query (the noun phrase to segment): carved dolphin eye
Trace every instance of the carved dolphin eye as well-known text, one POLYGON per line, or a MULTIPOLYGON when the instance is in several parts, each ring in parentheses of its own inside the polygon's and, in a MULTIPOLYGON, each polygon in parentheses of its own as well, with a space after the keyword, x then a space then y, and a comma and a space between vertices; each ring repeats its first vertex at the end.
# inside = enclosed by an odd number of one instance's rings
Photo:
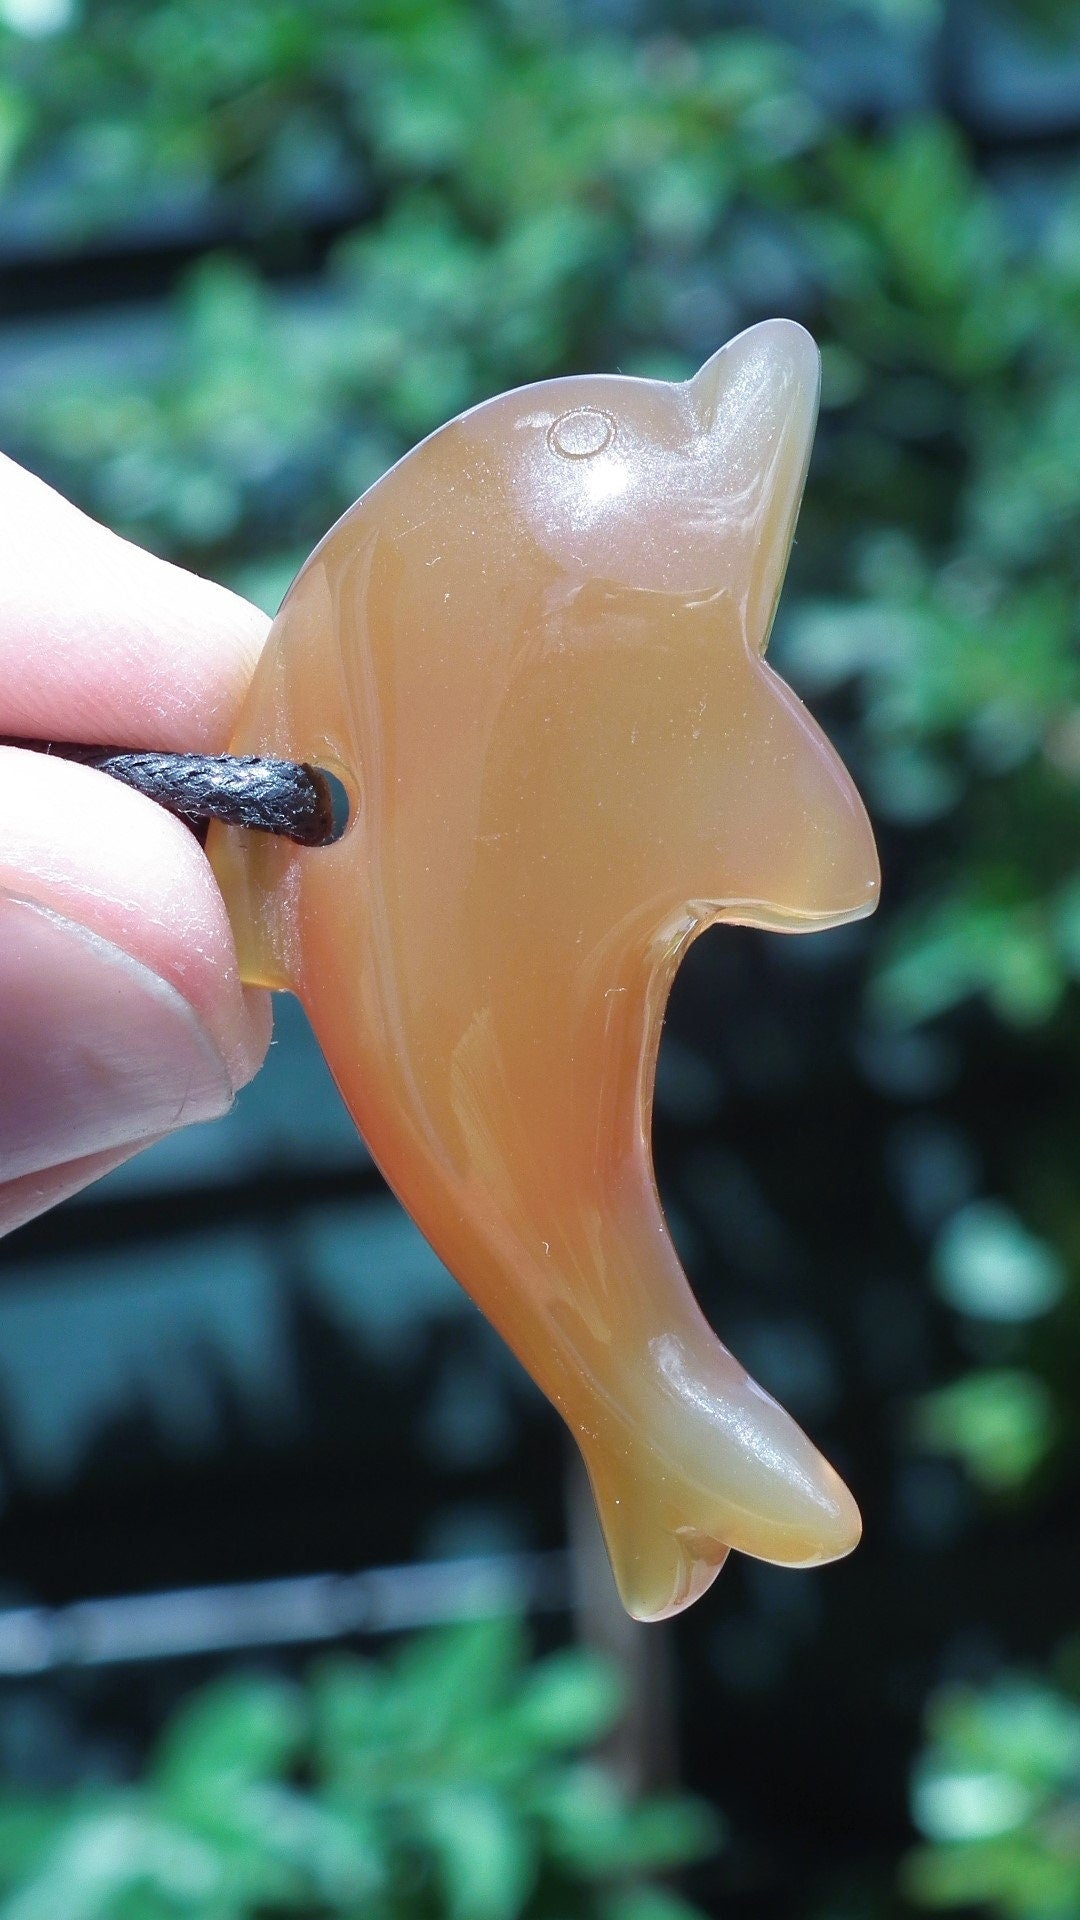
POLYGON ((601 409, 585 406, 569 410, 554 421, 548 430, 547 439, 552 451, 570 459, 589 458, 606 450, 612 443, 616 434, 616 422, 611 415, 601 409))

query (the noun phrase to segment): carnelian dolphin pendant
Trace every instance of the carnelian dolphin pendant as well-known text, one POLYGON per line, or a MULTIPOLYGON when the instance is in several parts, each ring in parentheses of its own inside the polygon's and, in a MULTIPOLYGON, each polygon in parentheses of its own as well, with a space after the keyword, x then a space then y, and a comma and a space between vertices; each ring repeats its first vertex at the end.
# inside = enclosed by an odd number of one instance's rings
POLYGON ((743 332, 683 385, 606 375, 557 379, 496 397, 442 427, 393 468, 337 523, 302 569, 276 618, 231 750, 304 759, 338 773, 355 802, 345 837, 316 852, 238 829, 214 829, 210 851, 234 923, 245 979, 298 993, 372 1154, 424 1233, 562 1413, 587 1463, 619 1589, 629 1611, 646 1620, 672 1615, 706 1590, 731 1547, 776 1563, 810 1566, 847 1553, 860 1536, 859 1510, 832 1467, 714 1336, 693 1298, 662 1217, 650 1156, 652 1087, 664 1006, 677 963, 690 941, 715 921, 802 932, 864 916, 875 905, 880 877, 870 825, 848 774, 804 708, 763 659, 794 530, 817 415, 818 353, 802 328, 777 319, 743 332))

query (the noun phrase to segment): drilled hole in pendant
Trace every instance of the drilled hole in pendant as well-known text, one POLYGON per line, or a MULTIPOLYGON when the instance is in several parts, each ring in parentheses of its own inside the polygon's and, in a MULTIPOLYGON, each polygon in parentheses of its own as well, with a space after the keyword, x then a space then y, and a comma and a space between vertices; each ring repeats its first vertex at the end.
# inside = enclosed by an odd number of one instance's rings
POLYGON ((331 826, 322 845, 331 845, 341 839, 355 819, 359 809, 359 798, 338 773, 328 768, 320 766, 314 769, 328 789, 330 804, 331 826))

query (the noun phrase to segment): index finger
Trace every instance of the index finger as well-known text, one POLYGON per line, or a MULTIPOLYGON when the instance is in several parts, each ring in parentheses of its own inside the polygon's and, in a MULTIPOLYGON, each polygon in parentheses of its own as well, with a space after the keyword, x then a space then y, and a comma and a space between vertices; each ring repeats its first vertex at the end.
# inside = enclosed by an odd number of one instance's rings
POLYGON ((174 751, 224 752, 269 626, 266 616, 235 594, 142 550, 98 524, 40 480, 0 454, 0 524, 5 529, 0 572, 0 734, 174 751))

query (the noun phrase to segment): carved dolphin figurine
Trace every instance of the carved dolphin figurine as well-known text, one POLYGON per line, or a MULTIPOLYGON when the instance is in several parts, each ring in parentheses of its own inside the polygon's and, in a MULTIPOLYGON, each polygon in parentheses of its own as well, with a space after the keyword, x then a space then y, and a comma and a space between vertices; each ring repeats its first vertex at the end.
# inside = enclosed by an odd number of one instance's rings
POLYGON ((588 1467, 619 1589, 628 1610, 643 1620, 671 1615, 705 1591, 731 1547, 773 1562, 809 1567, 849 1552, 861 1533, 857 1506, 832 1468, 711 1332, 692 1296, 663 1219, 649 1153, 653 1080, 666 994, 686 945, 716 921, 799 933, 861 917, 875 906, 880 876, 870 826, 848 774, 802 706, 763 657, 793 535, 816 420, 819 355, 801 327, 771 320, 736 337, 684 385, 604 375, 558 379, 496 397, 440 428, 381 479, 334 527, 301 570, 276 618, 231 750, 286 755, 336 771, 355 803, 345 837, 317 852, 235 829, 214 829, 210 850, 236 929, 245 978, 300 995, 346 1100, 385 1176, 434 1246, 564 1416, 588 1467))

